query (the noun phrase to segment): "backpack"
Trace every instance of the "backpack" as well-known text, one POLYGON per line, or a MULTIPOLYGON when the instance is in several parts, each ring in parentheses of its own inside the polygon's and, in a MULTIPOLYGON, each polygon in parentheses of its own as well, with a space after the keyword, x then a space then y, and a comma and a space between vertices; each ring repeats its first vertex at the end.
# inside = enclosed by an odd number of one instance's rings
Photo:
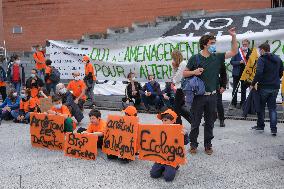
POLYGON ((60 81, 60 75, 61 75, 59 71, 59 70, 54 67, 52 67, 51 73, 49 78, 52 82, 56 83, 60 81))

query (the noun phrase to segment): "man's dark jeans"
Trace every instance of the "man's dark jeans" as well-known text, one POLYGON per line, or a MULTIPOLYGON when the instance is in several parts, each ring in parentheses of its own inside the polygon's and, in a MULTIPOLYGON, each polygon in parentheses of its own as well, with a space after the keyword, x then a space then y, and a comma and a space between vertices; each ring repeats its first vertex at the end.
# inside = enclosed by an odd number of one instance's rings
POLYGON ((224 109, 222 101, 222 95, 218 90, 217 95, 217 111, 219 120, 225 120, 224 113, 224 109))
POLYGON ((204 131, 204 144, 205 148, 208 147, 212 147, 211 140, 214 138, 213 133, 214 124, 216 116, 217 94, 211 95, 206 96, 204 95, 200 96, 196 96, 194 97, 191 109, 192 117, 192 122, 190 136, 190 142, 192 147, 197 148, 198 144, 197 140, 199 133, 199 128, 201 121, 204 110, 204 118, 205 122, 204 131))
POLYGON ((276 128, 277 123, 277 119, 276 104, 276 100, 279 89, 259 89, 260 97, 260 111, 261 112, 257 113, 258 120, 257 121, 257 126, 260 128, 264 128, 265 126, 264 121, 265 113, 265 109, 266 103, 269 111, 270 123, 271 132, 272 131, 276 131, 277 133, 277 126, 276 128))
POLYGON ((149 105, 155 105, 156 108, 160 108, 162 104, 161 101, 162 103, 160 96, 156 95, 147 96, 144 94, 141 95, 142 101, 147 109, 149 109, 149 105))

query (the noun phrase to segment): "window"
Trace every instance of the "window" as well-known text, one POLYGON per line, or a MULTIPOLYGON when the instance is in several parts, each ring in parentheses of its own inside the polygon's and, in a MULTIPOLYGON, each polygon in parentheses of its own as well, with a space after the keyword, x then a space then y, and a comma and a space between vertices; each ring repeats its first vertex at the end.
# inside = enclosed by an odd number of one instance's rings
POLYGON ((14 34, 19 34, 23 33, 22 28, 21 26, 14 26, 12 32, 14 34))

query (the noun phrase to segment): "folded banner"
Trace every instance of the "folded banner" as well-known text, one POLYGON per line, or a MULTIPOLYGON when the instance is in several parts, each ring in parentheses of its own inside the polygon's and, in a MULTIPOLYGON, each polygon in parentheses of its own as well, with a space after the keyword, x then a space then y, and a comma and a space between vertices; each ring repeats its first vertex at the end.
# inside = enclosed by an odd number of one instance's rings
POLYGON ((31 143, 33 147, 37 147, 46 148, 53 150, 63 150, 64 146, 64 117, 56 115, 49 115, 38 113, 31 113, 30 118, 30 125, 31 143))
POLYGON ((162 164, 170 165, 175 167, 181 164, 186 164, 186 154, 184 146, 184 136, 182 133, 183 129, 183 125, 139 125, 138 142, 139 140, 139 159, 153 161, 162 164))
MULTIPOLYGON (((251 43, 250 48, 256 47, 260 44, 267 41, 271 46, 271 51, 284 59, 284 29, 282 29, 284 24, 284 12, 282 13, 250 14, 229 15, 220 17, 210 17, 186 19, 182 20, 181 23, 174 27, 159 38, 139 40, 139 41, 118 42, 112 41, 114 43, 89 45, 50 40, 48 46, 47 51, 56 68, 61 72, 61 79, 71 79, 73 71, 77 70, 84 74, 84 67, 82 63, 82 59, 83 55, 88 55, 91 59, 97 73, 97 78, 100 80, 106 79, 111 80, 126 80, 126 76, 130 72, 136 73, 137 80, 142 81, 146 80, 148 74, 155 74, 157 81, 169 81, 172 75, 171 58, 171 52, 175 49, 180 50, 183 54, 185 60, 187 60, 193 55, 199 52, 200 48, 198 42, 201 36, 211 32, 216 34, 217 38, 217 52, 225 52, 231 49, 231 38, 228 34, 227 30, 232 27, 237 26, 237 38, 240 44, 243 39, 249 39, 251 43)), ((226 60, 228 65, 230 60, 226 60)))
POLYGON ((250 82, 252 82, 254 78, 256 71, 256 69, 258 57, 257 49, 255 48, 254 47, 247 63, 240 79, 240 80, 250 82))

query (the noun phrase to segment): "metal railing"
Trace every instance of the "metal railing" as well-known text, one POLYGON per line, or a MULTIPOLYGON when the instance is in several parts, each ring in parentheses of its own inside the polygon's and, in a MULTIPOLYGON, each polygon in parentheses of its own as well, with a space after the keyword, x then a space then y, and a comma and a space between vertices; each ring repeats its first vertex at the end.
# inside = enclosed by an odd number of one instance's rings
POLYGON ((271 7, 274 8, 280 7, 284 7, 284 0, 271 0, 271 7))

